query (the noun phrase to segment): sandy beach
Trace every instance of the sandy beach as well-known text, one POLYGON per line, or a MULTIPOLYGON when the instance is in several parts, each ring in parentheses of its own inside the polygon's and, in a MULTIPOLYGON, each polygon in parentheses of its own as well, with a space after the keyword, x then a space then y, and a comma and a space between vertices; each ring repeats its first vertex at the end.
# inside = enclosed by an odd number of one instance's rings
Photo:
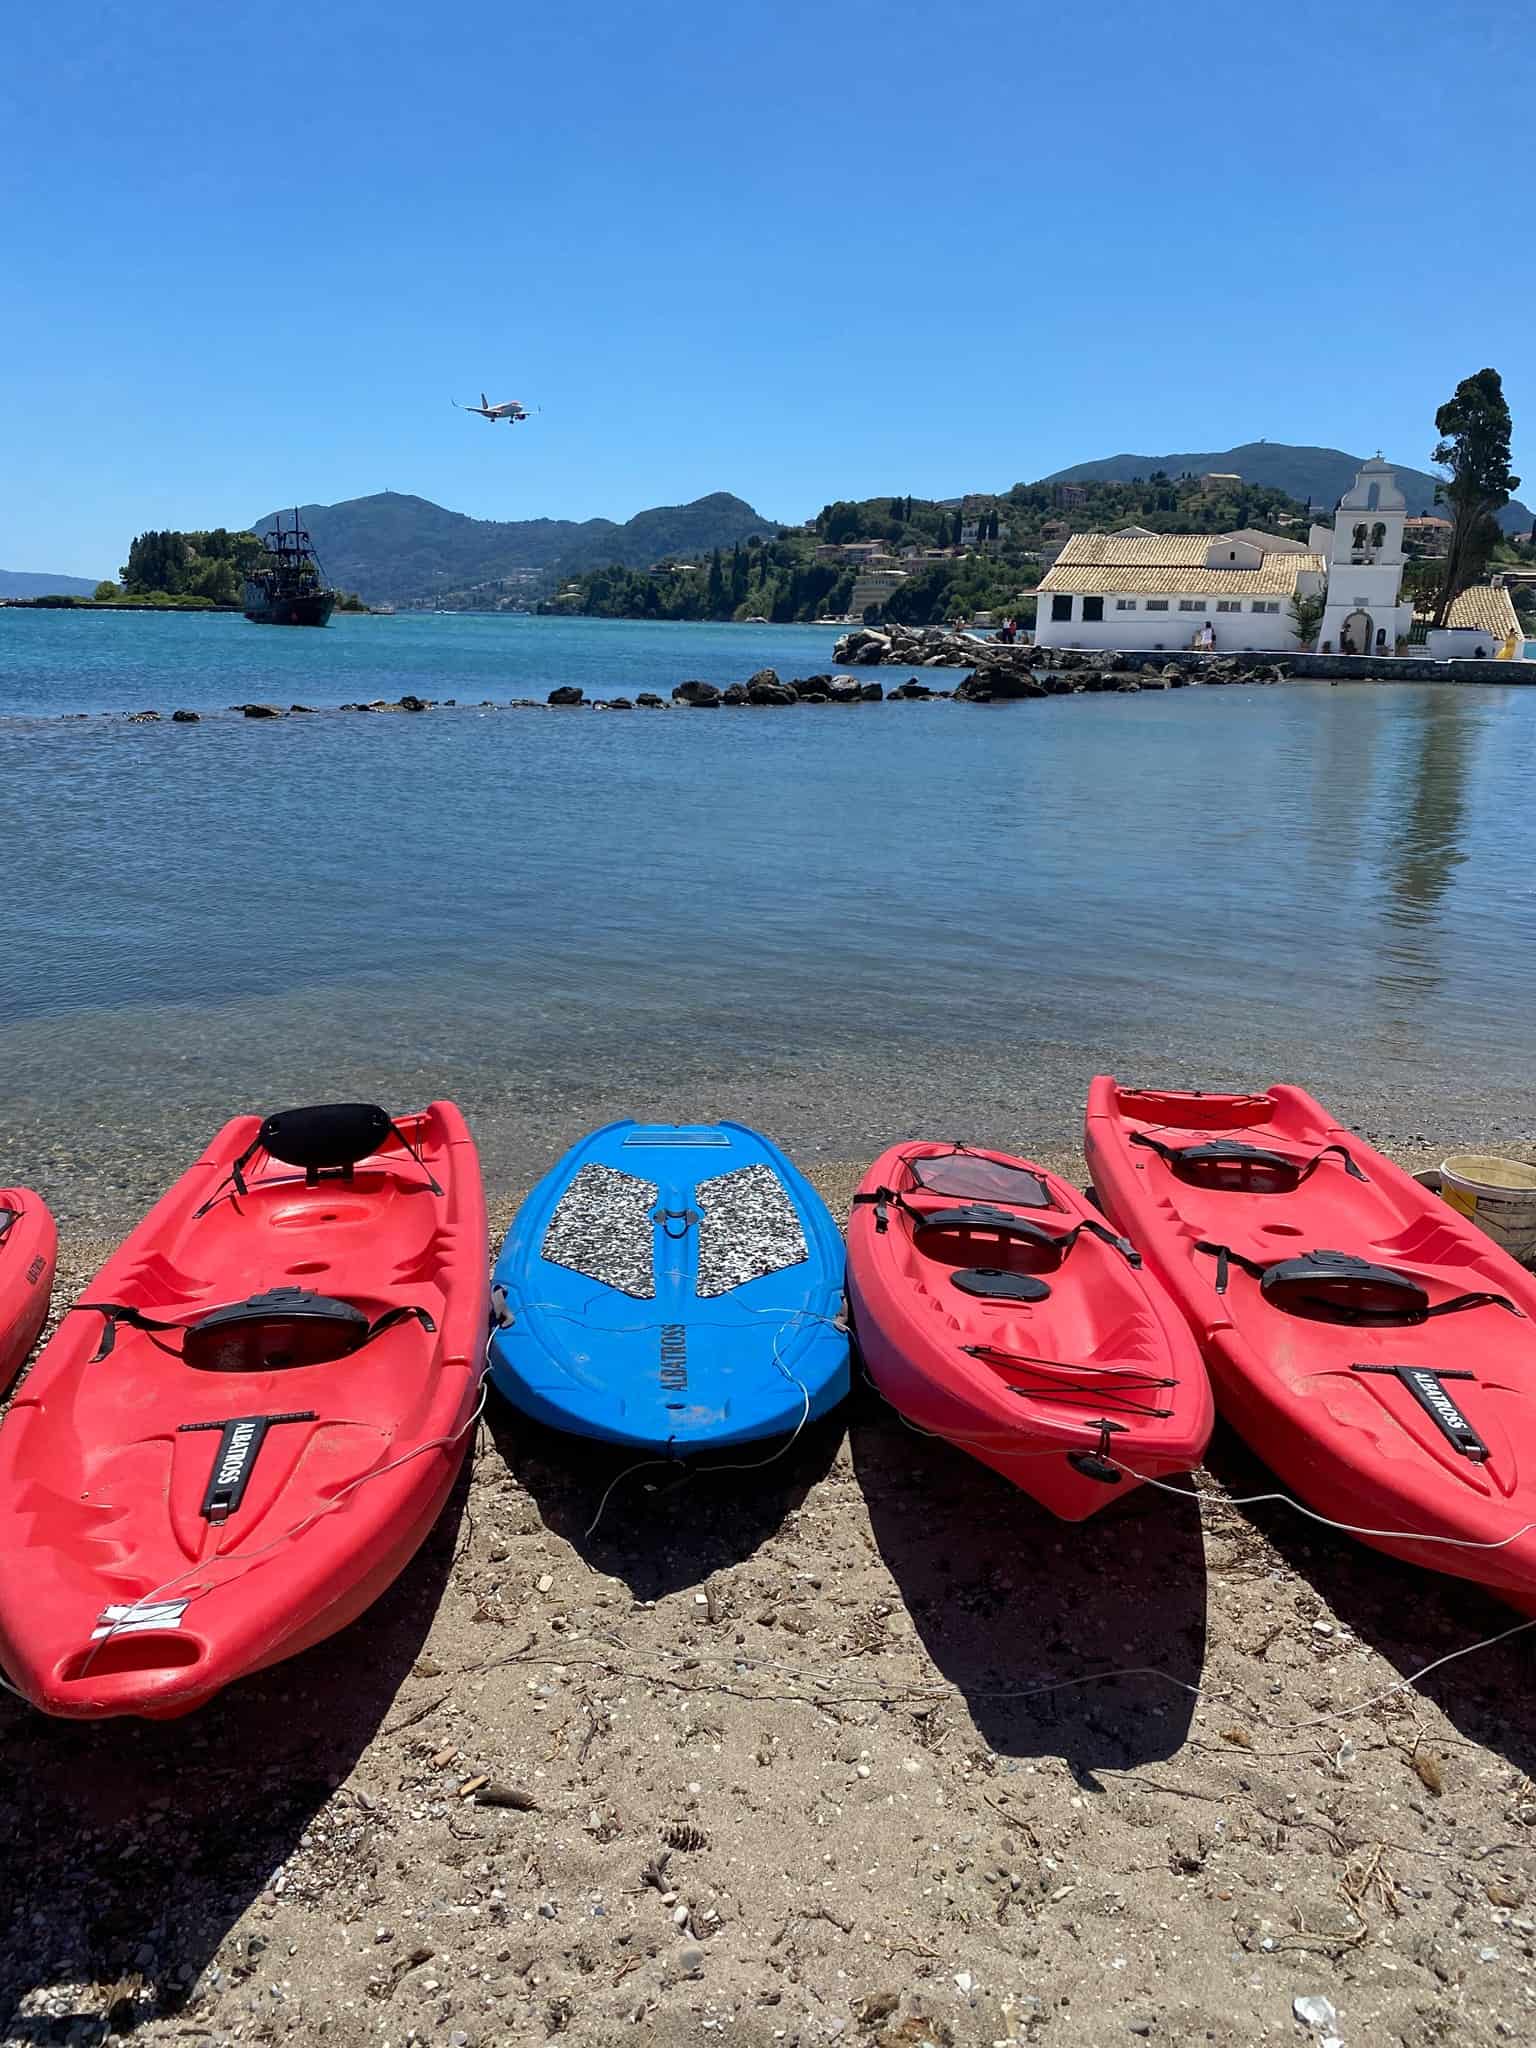
MULTIPOLYGON (((1526 2038, 1531 2027, 1536 1804, 1524 1634, 1405 1681, 1520 1617, 1453 1581, 1408 1570, 1277 1508, 1229 1504, 1272 1483, 1234 1440, 1218 1436, 1196 1505, 1146 1490, 1087 1525, 1061 1526, 963 1455, 914 1433, 865 1388, 846 1413, 755 1474, 687 1480, 653 1468, 603 1493, 627 1462, 517 1426, 493 1403, 449 1515, 395 1590, 348 1633, 175 1724, 62 1725, 0 1701, 0 1808, 15 1906, 0 1937, 0 2039, 84 2043, 131 2031, 145 2042, 521 2043, 856 2042, 882 2047, 1326 2040, 1416 2048, 1526 2038)), ((75 1298, 110 1246, 70 1238, 55 1309, 75 1298)), ((812 1178, 842 1215, 859 1169, 822 1164, 812 1178)), ((492 1187, 495 1243, 520 1193, 492 1187)))

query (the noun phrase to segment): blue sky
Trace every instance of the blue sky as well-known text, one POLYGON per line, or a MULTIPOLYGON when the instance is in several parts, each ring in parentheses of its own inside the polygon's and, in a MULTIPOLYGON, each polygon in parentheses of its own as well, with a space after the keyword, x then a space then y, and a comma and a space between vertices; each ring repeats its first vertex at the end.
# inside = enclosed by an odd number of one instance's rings
POLYGON ((345 0, 287 11, 162 1, 147 9, 78 5, 13 12, 0 68, 0 315, 0 566, 88 574, 114 572, 139 528, 242 523, 280 503, 408 490, 482 517, 614 515, 729 488, 777 518, 803 518, 832 496, 995 488, 1118 449, 1221 448, 1250 438, 1319 442, 1425 464, 1437 406, 1460 377, 1488 362, 1502 370, 1516 420, 1516 468, 1536 484, 1536 344, 1527 213, 1536 38, 1526 10, 1316 5, 907 5, 907 0, 499 7, 345 0), (526 427, 494 429, 449 408, 483 390, 544 408, 526 427))

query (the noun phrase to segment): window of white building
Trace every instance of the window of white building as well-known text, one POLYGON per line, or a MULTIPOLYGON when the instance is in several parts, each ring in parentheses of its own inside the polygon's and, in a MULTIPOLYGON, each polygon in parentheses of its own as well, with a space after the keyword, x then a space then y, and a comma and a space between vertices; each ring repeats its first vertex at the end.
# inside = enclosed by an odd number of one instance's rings
POLYGON ((1167 611, 1169 607, 1169 601, 1165 599, 1148 598, 1146 606, 1147 611, 1167 611))
POLYGON ((1205 612, 1207 608, 1206 600, 1186 599, 1180 599, 1179 604, 1180 612, 1205 612))
POLYGON ((1252 607, 1253 612, 1257 613, 1278 614, 1280 610, 1279 601, 1267 601, 1255 600, 1252 607))
POLYGON ((1216 607, 1218 613, 1232 613, 1241 611, 1241 601, 1233 599, 1227 600, 1218 600, 1216 607))
POLYGON ((1137 601, 1133 598, 1118 598, 1116 602, 1116 609, 1122 611, 1133 611, 1137 609, 1137 601))

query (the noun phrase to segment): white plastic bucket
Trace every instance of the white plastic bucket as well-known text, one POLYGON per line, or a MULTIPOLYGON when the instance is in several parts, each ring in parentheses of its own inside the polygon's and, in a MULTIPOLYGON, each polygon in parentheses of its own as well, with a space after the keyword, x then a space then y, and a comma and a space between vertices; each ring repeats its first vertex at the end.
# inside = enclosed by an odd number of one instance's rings
POLYGON ((1488 1155, 1454 1155, 1445 1159, 1439 1170, 1440 1192, 1443 1198, 1523 1264, 1536 1264, 1536 1164, 1488 1155))

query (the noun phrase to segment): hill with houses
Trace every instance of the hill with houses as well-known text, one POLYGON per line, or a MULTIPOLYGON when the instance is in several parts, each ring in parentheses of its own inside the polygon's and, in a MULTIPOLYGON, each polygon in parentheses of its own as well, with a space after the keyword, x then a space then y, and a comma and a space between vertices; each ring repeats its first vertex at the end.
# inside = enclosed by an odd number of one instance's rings
MULTIPOLYGON (((1240 478, 1246 483, 1271 487, 1310 505, 1319 517, 1329 517, 1366 458, 1330 448, 1259 441, 1218 451, 1178 452, 1160 455, 1121 454, 1064 468, 1040 480, 1045 485, 1144 481, 1156 475, 1172 478, 1224 475, 1240 478)), ((1431 473, 1393 462, 1395 474, 1406 497, 1410 516, 1435 514, 1440 481, 1431 473)), ((1514 499, 1497 517, 1505 533, 1529 533, 1536 518, 1529 507, 1514 499)))

